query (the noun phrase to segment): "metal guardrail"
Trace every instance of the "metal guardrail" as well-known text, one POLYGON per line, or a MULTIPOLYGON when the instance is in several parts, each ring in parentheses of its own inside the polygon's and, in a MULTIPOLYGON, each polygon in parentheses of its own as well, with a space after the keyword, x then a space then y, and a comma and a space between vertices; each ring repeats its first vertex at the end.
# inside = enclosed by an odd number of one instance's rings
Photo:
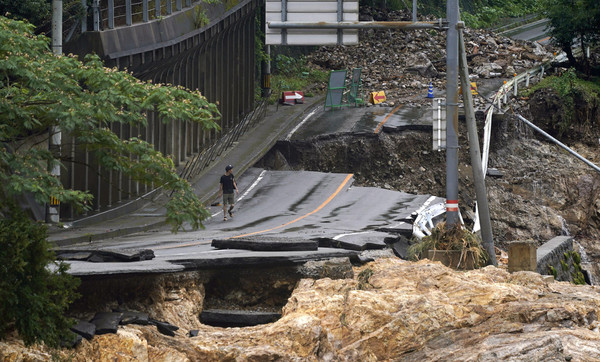
MULTIPOLYGON (((491 130, 494 108, 497 107, 499 111, 502 111, 502 104, 506 105, 508 101, 508 94, 512 92, 516 96, 518 92, 518 84, 524 82, 527 88, 536 75, 540 81, 547 70, 551 68, 553 62, 562 60, 562 55, 518 75, 517 75, 502 85, 490 100, 491 104, 486 113, 484 129, 484 135, 482 155, 482 169, 485 178, 487 170, 489 155, 491 135, 491 130)), ((433 219, 439 216, 445 212, 445 204, 435 204, 424 208, 418 211, 413 226, 413 235, 420 238, 430 234, 433 227, 433 219)), ((476 208, 473 232, 480 231, 479 214, 478 206, 476 202, 476 208)), ((459 216, 462 222, 462 217, 459 211, 459 216)))

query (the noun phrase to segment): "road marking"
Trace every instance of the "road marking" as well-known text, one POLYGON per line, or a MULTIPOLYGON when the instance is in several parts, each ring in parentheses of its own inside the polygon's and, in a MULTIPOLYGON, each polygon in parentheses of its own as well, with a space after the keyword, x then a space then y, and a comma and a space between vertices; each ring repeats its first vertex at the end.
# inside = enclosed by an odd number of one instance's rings
POLYGON ((395 108, 379 123, 374 132, 375 133, 379 133, 379 132, 381 128, 387 121, 398 109, 402 107, 402 103, 395 108))
POLYGON ((361 232, 357 232, 344 234, 335 235, 337 236, 333 237, 333 240, 338 240, 343 237, 345 236, 358 235, 362 234, 371 233, 371 231, 365 231, 361 232))
POLYGON ((318 110, 316 109, 310 113, 286 136, 285 140, 288 141, 289 141, 294 133, 318 110))
POLYGON ((314 210, 308 213, 293 220, 278 226, 272 228, 240 235, 235 236, 228 238, 230 239, 243 237, 262 233, 267 232, 281 228, 289 225, 305 218, 319 211, 323 208, 337 196, 353 176, 353 174, 348 174, 345 178, 343 182, 339 185, 335 192, 328 197, 321 205, 314 210))
POLYGON ((430 196, 426 201, 426 202, 422 204, 422 206, 415 212, 418 214, 420 213, 432 203, 436 198, 436 196, 430 196))
MULTIPOLYGON (((278 229, 286 226, 296 222, 309 216, 319 211, 335 198, 343 188, 353 176, 353 174, 348 174, 345 178, 343 182, 339 185, 335 192, 328 197, 321 205, 314 210, 306 214, 291 221, 275 227, 268 229, 245 234, 231 237, 224 239, 230 239, 243 237, 253 235, 270 231, 278 229)), ((212 241, 209 242, 205 241, 200 241, 192 243, 181 244, 174 246, 157 247, 152 249, 160 250, 180 248, 184 247, 193 246, 212 243, 212 241)), ((257 180, 255 183, 259 182, 257 180)), ((217 216, 220 212, 216 214, 217 216)))
MULTIPOLYGON (((261 181, 264 176, 264 175, 266 172, 266 170, 263 170, 259 175, 252 185, 240 196, 236 202, 237 203, 238 203, 244 198, 245 198, 252 189, 257 186, 257 184, 261 181)), ((211 218, 216 216, 220 214, 222 212, 220 211, 216 213, 211 215, 211 218)))
POLYGON ((552 37, 549 36, 547 37, 546 37, 542 39, 537 40, 536 42, 541 43, 547 41, 552 37))
POLYGON ((173 246, 169 246, 155 247, 151 249, 153 250, 163 250, 179 248, 187 247, 191 246, 206 245, 210 245, 212 242, 212 240, 208 241, 204 240, 204 241, 193 242, 193 243, 180 244, 173 246))

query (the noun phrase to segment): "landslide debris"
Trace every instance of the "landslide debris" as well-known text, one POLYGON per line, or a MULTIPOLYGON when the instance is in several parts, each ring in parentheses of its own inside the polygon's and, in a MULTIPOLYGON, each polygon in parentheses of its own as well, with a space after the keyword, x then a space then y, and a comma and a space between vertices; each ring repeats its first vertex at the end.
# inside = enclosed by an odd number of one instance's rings
MULTIPOLYGON (((360 30, 359 36, 360 44, 355 46, 323 46, 307 57, 310 65, 327 70, 361 68, 364 92, 379 91, 384 90, 390 103, 423 104, 431 101, 423 98, 431 82, 435 89, 445 89, 446 35, 445 31, 429 30, 360 30)), ((479 79, 505 79, 552 58, 554 49, 536 43, 512 39, 484 30, 465 29, 464 34, 470 75, 473 82, 479 79)), ((361 7, 361 21, 411 21, 411 15, 406 11, 383 12, 369 7, 361 7)), ((419 17, 420 22, 438 20, 431 17, 419 17)), ((476 105, 483 104, 480 99, 476 99, 476 105)))

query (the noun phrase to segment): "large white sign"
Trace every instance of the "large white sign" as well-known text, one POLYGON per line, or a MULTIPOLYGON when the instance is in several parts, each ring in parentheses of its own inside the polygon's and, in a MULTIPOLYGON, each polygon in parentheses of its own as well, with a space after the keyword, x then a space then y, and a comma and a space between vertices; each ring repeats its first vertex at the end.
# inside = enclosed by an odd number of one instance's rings
POLYGON ((308 23, 314 23, 323 22, 328 23, 343 22, 358 22, 358 0, 328 0, 324 1, 300 0, 293 1, 279 0, 266 0, 266 19, 265 32, 267 45, 334 45, 338 44, 353 45, 358 44, 358 29, 286 29, 269 27, 269 22, 308 23))

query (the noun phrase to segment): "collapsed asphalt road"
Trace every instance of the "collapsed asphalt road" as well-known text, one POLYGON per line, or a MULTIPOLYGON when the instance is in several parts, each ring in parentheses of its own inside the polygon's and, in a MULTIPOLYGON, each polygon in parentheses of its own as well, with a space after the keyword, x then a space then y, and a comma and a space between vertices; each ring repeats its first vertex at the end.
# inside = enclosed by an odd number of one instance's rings
MULTIPOLYGON (((95 243, 93 249, 129 253, 133 250, 151 250, 154 254, 154 259, 125 262, 104 262, 80 260, 69 260, 72 275, 89 275, 174 272, 227 266, 293 264, 335 257, 357 256, 362 250, 383 248, 411 235, 413 214, 425 205, 443 202, 443 200, 429 195, 416 195, 370 187, 354 187, 352 174, 346 174, 300 171, 271 171, 252 169, 240 179, 240 190, 234 218, 224 222, 220 206, 211 207, 214 217, 207 221, 204 230, 184 232, 173 234, 167 231, 146 232, 95 243)), ((89 245, 75 245, 69 247, 69 251, 90 251, 89 245)))

